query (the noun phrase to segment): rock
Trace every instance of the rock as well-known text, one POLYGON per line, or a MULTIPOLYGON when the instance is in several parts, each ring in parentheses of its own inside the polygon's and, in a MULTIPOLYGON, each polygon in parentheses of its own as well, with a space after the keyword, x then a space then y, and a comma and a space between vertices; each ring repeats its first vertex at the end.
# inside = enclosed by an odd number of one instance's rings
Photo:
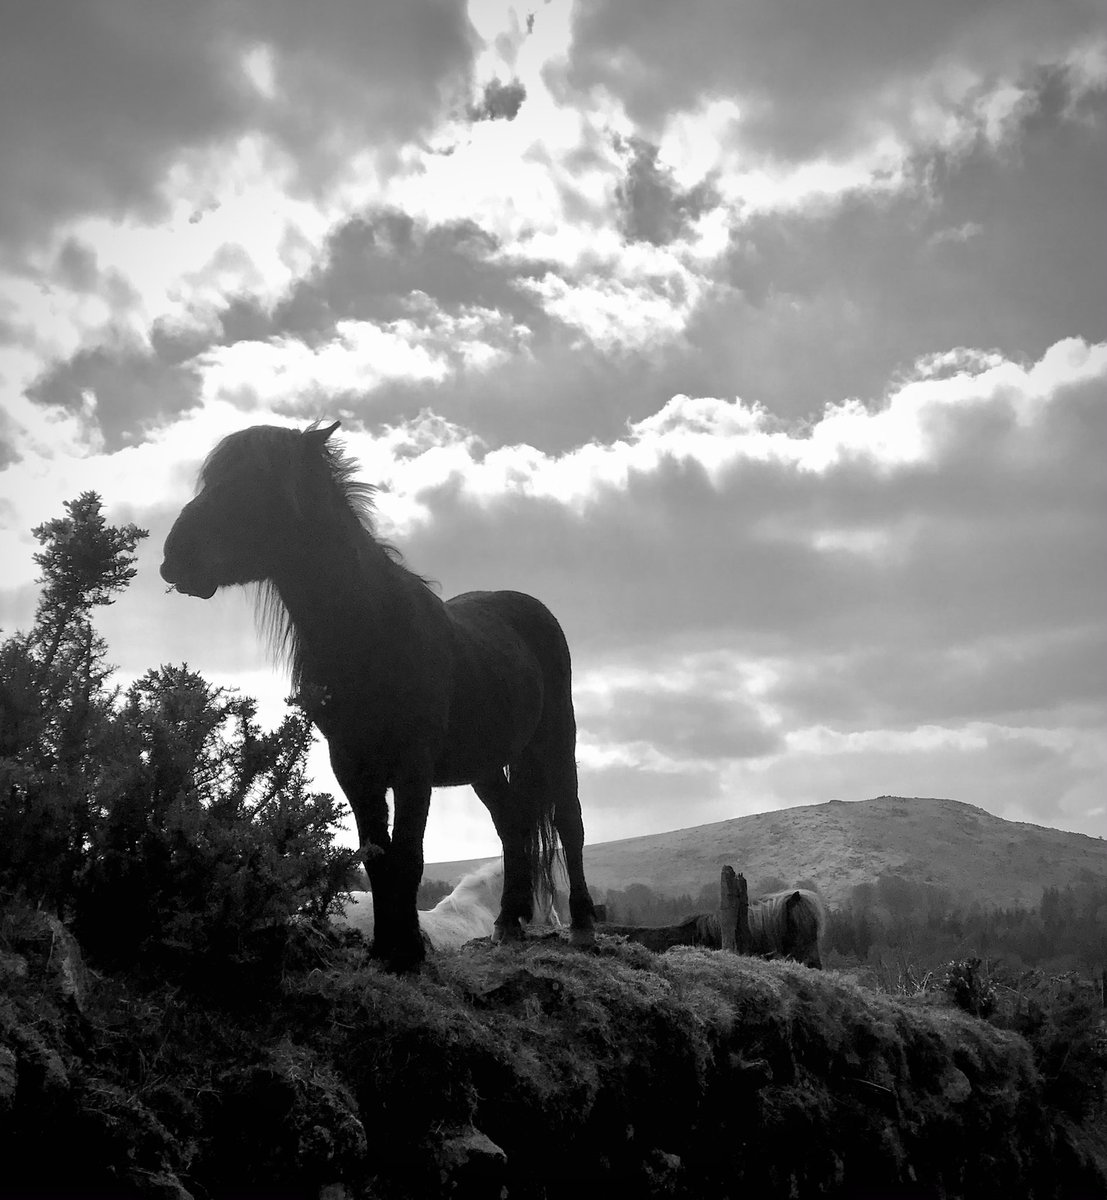
POLYGON ((675 1195, 680 1186, 683 1163, 678 1155, 654 1148, 648 1156, 643 1166, 647 1195, 660 1197, 675 1195))
POLYGON ((18 953, 4 955, 0 965, 0 977, 25 979, 32 975, 43 980, 62 1002, 73 1006, 83 1014, 90 977, 77 941, 57 916, 49 912, 28 910, 21 918, 19 926, 11 934, 11 940, 18 953))
POLYGON ((443 1192, 462 1200, 500 1200, 506 1190, 505 1182, 507 1158, 505 1152, 484 1134, 470 1125, 447 1134, 435 1150, 443 1192))
POLYGON ((13 1105, 18 1081, 17 1060, 13 1051, 8 1047, 0 1046, 0 1114, 10 1111, 13 1105))
POLYGON ((83 1012, 89 981, 89 973, 86 967, 77 941, 57 917, 49 913, 42 913, 43 917, 52 940, 51 950, 47 962, 47 973, 63 998, 73 1003, 78 1011, 83 1012))
POLYGON ((939 1081, 942 1097, 945 1102, 952 1104, 961 1103, 969 1098, 972 1092, 972 1084, 968 1077, 959 1069, 951 1065, 943 1073, 939 1081))
POLYGON ((564 1008, 568 1002, 561 981, 548 975, 536 973, 521 967, 507 975, 500 983, 481 992, 473 997, 478 1004, 497 1007, 530 1006, 540 1011, 549 1012, 564 1008))

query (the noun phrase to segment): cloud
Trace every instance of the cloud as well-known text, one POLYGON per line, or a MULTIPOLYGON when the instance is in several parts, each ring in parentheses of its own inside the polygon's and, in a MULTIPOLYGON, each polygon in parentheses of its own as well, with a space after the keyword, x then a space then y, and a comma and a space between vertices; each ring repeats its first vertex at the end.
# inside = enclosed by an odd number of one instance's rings
POLYGON ((618 201, 622 211, 623 227, 628 238, 661 245, 671 242, 686 233, 689 225, 711 206, 714 199, 710 188, 704 181, 685 190, 674 180, 672 171, 658 161, 658 147, 641 138, 630 138, 630 154, 625 181, 619 189, 618 201))
POLYGON ((1058 719, 1068 726, 1088 728, 1101 721, 1106 697, 1100 664, 1107 649, 1107 630, 1075 624, 1056 633, 1036 633, 1032 636, 952 637, 950 645, 933 644, 920 648, 891 640, 849 653, 807 655, 790 661, 777 682, 765 692, 764 701, 776 709, 790 728, 827 722, 842 732, 862 731, 882 722, 904 729, 944 722, 974 720, 1046 727, 1058 719))
POLYGON ((522 448, 485 452, 476 444, 440 460, 439 474, 420 472, 415 507, 400 506, 401 527, 387 520, 419 458, 395 470, 381 499, 382 521, 416 569, 441 579, 446 593, 488 586, 518 587, 544 598, 564 624, 584 667, 639 658, 647 671, 664 671, 674 655, 714 646, 782 673, 780 707, 810 719, 830 688, 806 662, 828 665, 845 697, 842 718, 895 725, 944 711, 994 718, 1001 691, 1019 684, 1017 708, 1028 712, 1056 705, 1058 685, 1074 656, 1095 651, 1104 580, 1101 557, 1090 552, 1101 531, 1103 488, 1098 453, 1107 419, 1107 348, 1062 342, 1029 371, 1009 363, 904 385, 879 413, 843 404, 803 433, 775 427, 770 417, 728 402, 677 400, 615 444, 587 446, 557 457, 522 448), (904 664, 929 654, 931 684, 896 682, 892 668, 901 647, 904 664), (961 689, 942 708, 943 686, 961 689))
POLYGON ((430 226, 396 209, 369 210, 342 223, 329 234, 320 263, 275 304, 269 324, 271 332, 326 333, 338 319, 389 320, 411 315, 413 294, 419 293, 447 313, 477 307, 496 310, 533 326, 542 319, 542 311, 519 285, 546 272, 547 264, 508 257, 497 239, 467 218, 430 226))
POLYGON ((633 0, 608 0, 574 9, 573 47, 563 78, 573 91, 591 94, 600 89, 620 98, 646 136, 660 132, 675 111, 696 109, 705 99, 732 98, 739 107, 738 142, 748 155, 793 161, 840 157, 890 134, 900 138, 939 129, 979 92, 1020 77, 1026 62, 1063 61, 1092 39, 1104 37, 1104 21, 1093 7, 1077 2, 1045 6, 996 0, 967 6, 949 2, 921 9, 906 5, 876 9, 866 0, 815 6, 771 0, 736 6, 724 0, 703 0, 690 11, 656 3, 644 5, 633 0))
POLYGON ((728 791, 752 797, 752 812, 783 805, 857 796, 859 778, 865 780, 872 792, 890 794, 947 796, 980 806, 1006 818, 1094 832, 1102 828, 1102 816, 1095 817, 1095 804, 1101 804, 1103 771, 1107 761, 1102 736, 1049 728, 1014 728, 980 722, 953 726, 925 726, 906 731, 871 730, 861 734, 840 735, 816 728, 799 731, 789 740, 788 750, 765 772, 732 773, 727 780, 728 791))
POLYGON ((308 12, 291 0, 204 0, 200 3, 135 5, 122 0, 95 0, 75 7, 62 22, 42 6, 26 6, 8 19, 0 55, 0 103, 6 115, 0 148, 5 161, 21 163, 0 198, 0 245, 10 249, 24 239, 42 239, 59 222, 80 214, 133 215, 148 221, 166 209, 161 188, 170 167, 192 152, 232 143, 248 131, 259 131, 298 164, 298 184, 313 188, 342 169, 353 153, 390 148, 419 133, 466 87, 474 49, 463 8, 424 0, 381 6, 346 0, 330 0, 324 12, 308 12))
POLYGON ((718 798, 719 784, 717 776, 707 769, 662 772, 637 766, 617 765, 584 766, 581 773, 581 792, 588 842, 599 841, 680 827, 698 821, 694 814, 699 806, 718 798), (633 822, 628 829, 627 814, 633 814, 633 822))
POLYGON ((199 371, 189 365, 168 361, 131 339, 120 339, 114 344, 102 344, 80 350, 70 358, 49 368, 25 390, 27 397, 36 403, 83 414, 86 420, 95 420, 106 447, 113 450, 141 440, 143 433, 201 403, 199 371))
POLYGON ((930 152, 914 160, 908 185, 891 195, 855 190, 836 201, 795 211, 754 213, 733 228, 731 247, 720 270, 727 286, 713 289, 691 315, 683 336, 690 347, 686 357, 704 380, 728 380, 728 389, 761 402, 784 416, 817 413, 825 402, 847 396, 877 402, 890 380, 927 354, 959 345, 991 348, 1011 357, 1038 357, 1057 340, 1073 335, 1095 340, 1103 334, 1097 315, 1107 309, 1107 275, 1088 248, 1097 242, 1102 221, 1092 181, 1107 173, 1107 91, 1077 92, 1066 74, 1047 74, 1040 79, 1013 132, 1010 148, 999 156, 984 142, 956 153, 930 152))
POLYGON ((761 715, 747 698, 725 686, 716 686, 717 681, 702 677, 675 686, 649 671, 637 683, 583 691, 579 683, 576 690, 578 720, 586 731, 587 741, 634 747, 635 758, 642 759, 645 747, 673 763, 685 760, 725 760, 765 756, 780 749, 780 739, 765 723, 761 715))
POLYGON ((497 78, 490 81, 484 85, 480 103, 469 107, 469 115, 473 121, 502 119, 513 120, 526 97, 526 89, 517 79, 505 84, 497 78))

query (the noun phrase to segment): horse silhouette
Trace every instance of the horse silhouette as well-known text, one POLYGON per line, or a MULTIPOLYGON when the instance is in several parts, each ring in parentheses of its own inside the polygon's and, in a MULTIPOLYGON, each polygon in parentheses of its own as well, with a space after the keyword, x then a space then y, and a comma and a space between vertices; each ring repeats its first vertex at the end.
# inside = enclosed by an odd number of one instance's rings
POLYGON ((499 940, 522 939, 522 925, 532 917, 535 885, 552 894, 552 863, 560 837, 569 884, 570 936, 575 945, 593 943, 594 916, 583 868, 584 831, 578 793, 570 655, 562 629, 544 604, 515 590, 468 592, 443 602, 373 530, 371 485, 354 481, 356 464, 329 440, 340 423, 300 430, 258 425, 226 436, 201 467, 197 495, 183 508, 166 539, 161 574, 176 590, 208 600, 222 586, 259 583, 258 619, 278 654, 287 659, 301 702, 327 741, 332 767, 354 813, 376 907, 372 953, 395 970, 415 969, 426 954, 415 910, 423 863, 422 845, 433 786, 471 784, 492 817, 503 847, 504 889, 493 935, 499 940), (394 811, 391 832, 386 794, 391 789, 394 811))

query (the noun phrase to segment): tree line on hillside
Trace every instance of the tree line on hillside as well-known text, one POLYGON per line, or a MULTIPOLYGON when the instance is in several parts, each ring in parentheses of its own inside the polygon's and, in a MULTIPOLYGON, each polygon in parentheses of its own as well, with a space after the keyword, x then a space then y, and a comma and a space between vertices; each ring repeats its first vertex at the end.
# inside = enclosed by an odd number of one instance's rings
POLYGON ((1020 906, 956 905, 947 890, 890 875, 854 888, 847 902, 830 912, 825 946, 848 962, 874 961, 894 954, 930 968, 947 959, 975 955, 988 960, 1002 959, 1010 968, 1039 967, 1055 971, 1078 971, 1090 977, 1107 965, 1107 879, 1089 874, 1064 888, 1046 887, 1037 905, 1020 906))
POLYGON ((146 530, 106 524, 99 495, 90 491, 65 504, 66 515, 35 528, 41 592, 31 629, 11 634, 0 643, 0 899, 46 907, 62 916, 97 963, 195 977, 206 966, 223 973, 229 963, 250 969, 279 962, 293 914, 323 917, 334 908, 354 865, 355 853, 335 845, 343 808, 332 796, 309 790, 305 760, 314 735, 308 717, 294 709, 269 733, 259 728, 254 700, 208 682, 185 664, 155 666, 125 689, 112 686, 106 646, 91 620, 96 609, 111 604, 135 576, 135 550, 146 530))

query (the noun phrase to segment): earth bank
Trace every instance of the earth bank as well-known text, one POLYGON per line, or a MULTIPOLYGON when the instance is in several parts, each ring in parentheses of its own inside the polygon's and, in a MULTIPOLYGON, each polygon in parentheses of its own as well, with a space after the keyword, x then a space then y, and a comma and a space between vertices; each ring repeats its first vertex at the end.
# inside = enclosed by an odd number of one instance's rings
POLYGON ((830 973, 690 948, 661 955, 606 937, 593 955, 573 951, 556 935, 530 940, 521 950, 478 943, 434 959, 418 977, 393 977, 368 962, 361 941, 302 929, 286 952, 283 972, 224 987, 212 980, 178 983, 94 973, 61 923, 45 914, 9 909, 0 922, 0 1192, 9 1197, 128 1196, 178 1200, 249 1196, 363 1200, 439 1196, 546 1200, 617 1193, 633 1197, 817 1197, 1070 1198, 1107 1196, 1107 1162, 1093 1126, 1050 1106, 1030 1048, 1022 1038, 950 1008, 897 1002, 830 973))

